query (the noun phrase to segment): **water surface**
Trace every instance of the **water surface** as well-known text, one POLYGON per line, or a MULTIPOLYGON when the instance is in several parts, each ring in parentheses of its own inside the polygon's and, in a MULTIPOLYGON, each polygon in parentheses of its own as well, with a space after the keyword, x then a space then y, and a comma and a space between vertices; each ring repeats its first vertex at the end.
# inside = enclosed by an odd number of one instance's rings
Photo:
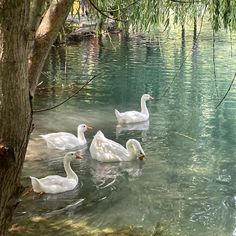
POLYGON ((114 36, 110 39, 104 37, 102 47, 95 38, 82 42, 78 45, 55 49, 51 52, 40 80, 42 81, 34 105, 35 110, 53 106, 69 96, 94 74, 101 74, 78 95, 55 110, 34 114, 35 129, 32 134, 24 167, 22 180, 25 185, 30 185, 29 175, 40 177, 50 174, 64 174, 62 159, 65 152, 54 150, 49 150, 39 135, 51 132, 64 131, 76 134, 76 128, 79 123, 87 123, 95 128, 85 134, 89 144, 97 130, 102 130, 107 137, 124 145, 129 138, 135 138, 140 141, 147 157, 146 162, 113 163, 105 164, 92 160, 88 149, 84 151, 84 160, 71 163, 79 177, 80 185, 74 190, 66 193, 54 195, 46 194, 42 196, 32 195, 23 198, 21 203, 15 214, 14 222, 25 227, 24 232, 18 234, 47 235, 79 235, 108 235, 117 230, 117 235, 152 235, 179 235, 184 236, 235 235, 236 218, 235 198, 236 194, 235 153, 236 131, 236 91, 234 85, 219 109, 214 109, 227 90, 235 72, 236 58, 234 47, 236 38, 223 32, 217 34, 214 43, 211 30, 203 29, 198 42, 193 42, 192 30, 188 28, 184 42, 179 31, 143 35, 132 35, 127 38, 120 36, 114 36), (121 111, 140 109, 140 98, 146 92, 155 97, 154 101, 148 103, 150 114, 150 122, 142 127, 128 127, 130 130, 116 128, 115 108, 121 111))

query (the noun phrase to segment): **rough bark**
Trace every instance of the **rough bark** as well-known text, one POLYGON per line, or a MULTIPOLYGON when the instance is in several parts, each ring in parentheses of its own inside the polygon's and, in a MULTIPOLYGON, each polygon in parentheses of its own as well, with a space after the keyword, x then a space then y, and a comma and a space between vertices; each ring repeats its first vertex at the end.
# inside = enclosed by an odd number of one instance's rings
POLYGON ((0 3, 0 82, 1 91, 0 110, 0 187, 0 235, 6 235, 12 216, 14 210, 17 205, 18 199, 22 190, 20 182, 20 176, 25 155, 29 137, 29 132, 32 120, 28 80, 27 41, 28 33, 27 26, 28 20, 29 0, 2 0, 0 3))
POLYGON ((22 192, 23 188, 20 183, 20 178, 32 124, 32 96, 36 87, 37 79, 40 74, 49 50, 59 31, 66 17, 73 2, 72 0, 53 0, 36 33, 34 46, 29 57, 29 49, 31 46, 31 41, 29 25, 29 16, 30 0, 0 0, 0 235, 3 236, 7 234, 7 230, 10 224, 14 210, 19 201, 19 197, 22 192))
POLYGON ((30 35, 29 39, 33 41, 34 39, 35 34, 36 30, 38 27, 42 18, 43 13, 45 6, 46 0, 33 0, 31 4, 30 10, 29 21, 29 31, 30 35))
POLYGON ((29 22, 28 26, 29 30, 29 40, 28 45, 29 51, 31 51, 34 43, 35 38, 35 34, 38 27, 41 21, 43 16, 43 12, 47 10, 45 9, 46 1, 46 0, 32 0, 31 2, 29 16, 29 22))
POLYGON ((31 96, 33 96, 38 83, 38 79, 43 68, 44 62, 53 43, 55 41, 59 31, 68 14, 71 7, 74 1, 75 0, 53 0, 42 21, 37 30, 33 47, 29 57, 29 71, 30 92, 31 96))

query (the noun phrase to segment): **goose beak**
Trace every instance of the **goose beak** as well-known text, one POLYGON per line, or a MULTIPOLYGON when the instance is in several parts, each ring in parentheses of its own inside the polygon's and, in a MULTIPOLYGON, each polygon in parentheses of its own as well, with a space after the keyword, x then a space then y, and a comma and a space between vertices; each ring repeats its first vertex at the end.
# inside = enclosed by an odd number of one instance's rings
POLYGON ((80 160, 84 158, 78 154, 76 154, 76 159, 80 160))
POLYGON ((154 97, 150 96, 150 100, 154 100, 154 97))
POLYGON ((142 155, 138 157, 140 161, 142 161, 146 159, 144 155, 142 155))
POLYGON ((86 125, 87 129, 93 129, 93 127, 88 125, 86 125))

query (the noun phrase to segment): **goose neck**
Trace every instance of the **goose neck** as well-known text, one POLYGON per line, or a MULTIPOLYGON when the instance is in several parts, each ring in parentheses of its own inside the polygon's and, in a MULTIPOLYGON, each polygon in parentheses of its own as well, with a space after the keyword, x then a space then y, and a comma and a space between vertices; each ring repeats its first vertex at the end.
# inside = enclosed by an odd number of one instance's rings
POLYGON ((67 175, 67 178, 70 179, 75 179, 78 183, 78 177, 74 171, 72 170, 71 165, 71 161, 69 160, 64 160, 64 168, 67 175))
POLYGON ((146 104, 146 100, 143 99, 145 98, 141 98, 141 112, 148 115, 149 114, 146 104))
POLYGON ((86 143, 86 141, 85 136, 83 131, 82 133, 82 131, 78 129, 77 136, 78 139, 81 144, 82 145, 86 143))
POLYGON ((134 145, 133 145, 131 140, 128 140, 126 144, 126 148, 128 152, 128 159, 130 160, 134 160, 136 157, 135 153, 135 149, 134 145))

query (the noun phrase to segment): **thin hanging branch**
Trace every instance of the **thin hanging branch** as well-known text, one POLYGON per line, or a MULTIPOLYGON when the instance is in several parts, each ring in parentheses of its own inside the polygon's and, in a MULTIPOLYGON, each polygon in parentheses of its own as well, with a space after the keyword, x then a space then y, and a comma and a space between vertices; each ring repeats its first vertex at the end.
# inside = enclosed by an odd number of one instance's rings
POLYGON ((236 75, 236 71, 234 75, 234 76, 227 91, 223 97, 220 101, 215 108, 216 110, 218 108, 225 99, 231 88, 234 82, 236 75))
MULTIPOLYGON (((78 90, 66 99, 60 103, 52 107, 44 109, 39 110, 35 110, 32 112, 38 113, 36 112, 41 112, 51 110, 63 104, 73 97, 77 94, 88 84, 95 78, 99 75, 102 73, 100 73, 95 75, 89 80, 78 90)), ((84 63, 82 71, 84 72, 85 68, 85 67, 87 64, 89 53, 87 50, 86 59, 84 63)), ((49 79, 49 75, 48 77, 47 74, 43 72, 41 73, 49 79)), ((39 86, 42 81, 38 84, 39 86)))
POLYGON ((133 5, 134 5, 141 1, 142 0, 137 0, 128 5, 122 8, 117 9, 119 8, 115 9, 107 10, 102 10, 102 12, 109 12, 110 13, 111 12, 122 11, 127 9, 133 5))
POLYGON ((60 106, 65 103, 80 92, 83 88, 87 85, 98 76, 102 73, 100 73, 93 76, 93 77, 84 83, 85 84, 70 96, 69 97, 58 104, 54 106, 48 108, 37 110, 32 111, 35 113, 47 111, 54 109, 60 106))
POLYGON ((187 3, 185 4, 197 3, 201 3, 201 1, 190 1, 176 0, 169 0, 174 3, 179 3, 184 4, 187 3))
POLYGON ((106 14, 100 9, 90 0, 89 1, 90 3, 99 13, 107 18, 117 21, 123 22, 127 22, 127 20, 124 20, 116 18, 110 17, 110 16, 106 14))
POLYGON ((231 31, 230 36, 231 50, 231 59, 233 56, 233 47, 232 36, 232 32, 231 31))
MULTIPOLYGON (((182 68, 190 54, 190 51, 187 56, 184 59, 179 67, 178 71, 177 71, 172 80, 165 90, 162 96, 161 97, 161 98, 164 97, 171 87, 173 83, 182 69, 182 68)), ((201 18, 201 21, 200 28, 195 41, 194 42, 193 46, 193 50, 196 49, 197 44, 199 37, 200 36, 203 24, 203 19, 205 15, 207 7, 207 4, 206 4, 203 14, 201 18)))
POLYGON ((212 48, 213 46, 213 66, 214 70, 213 68, 214 76, 215 88, 217 96, 218 99, 219 97, 219 96, 217 84, 217 79, 216 70, 215 55, 215 32, 213 29, 213 43, 212 41, 213 45, 212 48))

